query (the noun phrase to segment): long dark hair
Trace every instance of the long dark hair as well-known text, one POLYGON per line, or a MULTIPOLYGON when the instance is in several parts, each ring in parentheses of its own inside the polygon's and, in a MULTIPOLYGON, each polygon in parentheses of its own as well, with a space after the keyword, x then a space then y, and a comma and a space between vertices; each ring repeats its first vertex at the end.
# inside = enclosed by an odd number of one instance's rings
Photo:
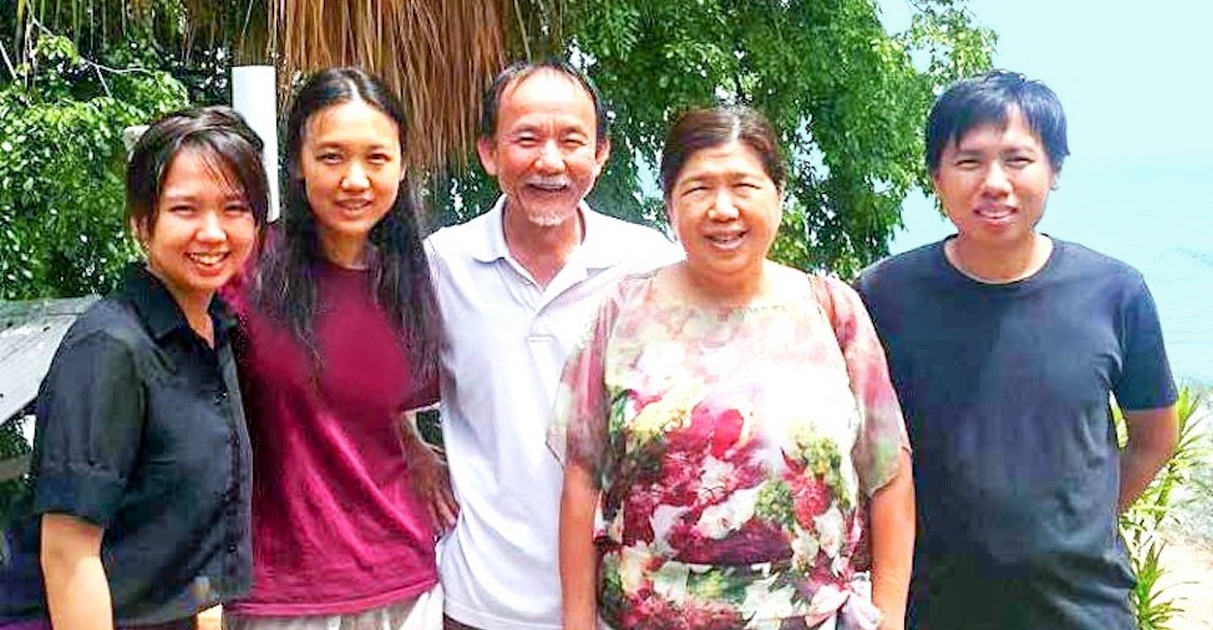
MULTIPOLYGON (((319 369, 322 365, 315 339, 314 322, 318 297, 313 275, 315 267, 325 259, 317 235, 316 222, 307 198, 305 184, 299 168, 306 125, 312 116, 329 107, 359 99, 386 114, 397 126, 402 154, 407 150, 405 131, 407 127, 403 107, 378 79, 357 68, 332 68, 311 76, 298 91, 288 116, 285 129, 286 149, 285 203, 281 219, 255 274, 252 294, 254 303, 262 310, 286 323, 295 337, 304 345, 319 369)), ((406 176, 388 213, 371 230, 368 241, 374 251, 367 257, 377 300, 399 332, 418 379, 433 377, 438 347, 438 313, 421 239, 418 203, 406 176)))

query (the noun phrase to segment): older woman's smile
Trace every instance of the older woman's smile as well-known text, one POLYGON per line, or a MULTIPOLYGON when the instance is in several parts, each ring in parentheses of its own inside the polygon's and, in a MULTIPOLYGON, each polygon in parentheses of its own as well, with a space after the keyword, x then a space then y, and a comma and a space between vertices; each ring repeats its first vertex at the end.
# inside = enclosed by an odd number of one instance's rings
POLYGON ((781 193, 779 187, 767 172, 762 158, 754 148, 744 142, 733 141, 698 150, 688 157, 670 191, 668 208, 672 224, 687 253, 685 269, 698 283, 720 293, 736 294, 729 299, 754 297, 748 294, 761 284, 766 258, 781 218, 781 193))

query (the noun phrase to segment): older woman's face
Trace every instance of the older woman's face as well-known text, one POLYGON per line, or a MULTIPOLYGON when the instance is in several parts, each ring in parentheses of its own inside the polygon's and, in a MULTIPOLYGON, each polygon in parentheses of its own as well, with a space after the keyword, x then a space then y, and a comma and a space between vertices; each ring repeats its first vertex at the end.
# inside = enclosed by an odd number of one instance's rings
POLYGON ((735 281, 738 274, 759 274, 781 220, 781 192, 764 169, 759 154, 746 143, 732 142, 728 144, 703 149, 691 155, 681 170, 671 190, 667 204, 671 222, 687 254, 687 263, 694 272, 707 279, 717 278, 725 282, 735 281))

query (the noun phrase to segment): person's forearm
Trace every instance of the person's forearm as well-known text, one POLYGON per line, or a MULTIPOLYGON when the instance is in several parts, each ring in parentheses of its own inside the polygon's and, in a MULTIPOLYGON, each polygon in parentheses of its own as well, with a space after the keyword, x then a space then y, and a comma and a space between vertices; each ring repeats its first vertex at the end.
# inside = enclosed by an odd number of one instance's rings
POLYGON ((1124 412, 1128 438, 1126 446, 1121 453, 1120 468, 1120 485, 1118 497, 1118 510, 1123 512, 1137 500, 1160 470, 1174 454, 1178 438, 1178 418, 1173 407, 1161 409, 1124 412))
POLYGON ((73 517, 52 514, 43 517, 41 561, 46 589, 48 607, 52 625, 55 630, 113 630, 113 613, 110 590, 100 555, 100 530, 90 531, 91 526, 84 524, 73 517))
POLYGON ((1165 465, 1171 455, 1170 451, 1153 450, 1127 446, 1122 453, 1120 467, 1121 482, 1118 499, 1118 511, 1122 512, 1132 506, 1145 490, 1161 468, 1165 465))
POLYGON ((596 583, 597 557, 593 542, 594 517, 598 494, 593 485, 589 471, 578 464, 571 462, 566 466, 560 512, 559 563, 563 602, 564 630, 597 630, 597 587, 596 583))
POLYGON ((915 529, 914 493, 908 453, 901 452, 899 471, 896 477, 875 493, 870 502, 870 520, 873 566, 873 603, 884 613, 881 630, 899 630, 903 628, 913 553, 915 529))

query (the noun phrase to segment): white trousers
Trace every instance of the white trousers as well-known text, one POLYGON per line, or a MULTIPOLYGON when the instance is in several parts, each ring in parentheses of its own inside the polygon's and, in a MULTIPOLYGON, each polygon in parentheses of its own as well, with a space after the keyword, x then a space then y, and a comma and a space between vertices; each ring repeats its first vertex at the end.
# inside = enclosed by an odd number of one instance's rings
POLYGON ((223 630, 443 630, 443 596, 440 584, 415 598, 356 613, 307 616, 255 616, 223 614, 223 630))

